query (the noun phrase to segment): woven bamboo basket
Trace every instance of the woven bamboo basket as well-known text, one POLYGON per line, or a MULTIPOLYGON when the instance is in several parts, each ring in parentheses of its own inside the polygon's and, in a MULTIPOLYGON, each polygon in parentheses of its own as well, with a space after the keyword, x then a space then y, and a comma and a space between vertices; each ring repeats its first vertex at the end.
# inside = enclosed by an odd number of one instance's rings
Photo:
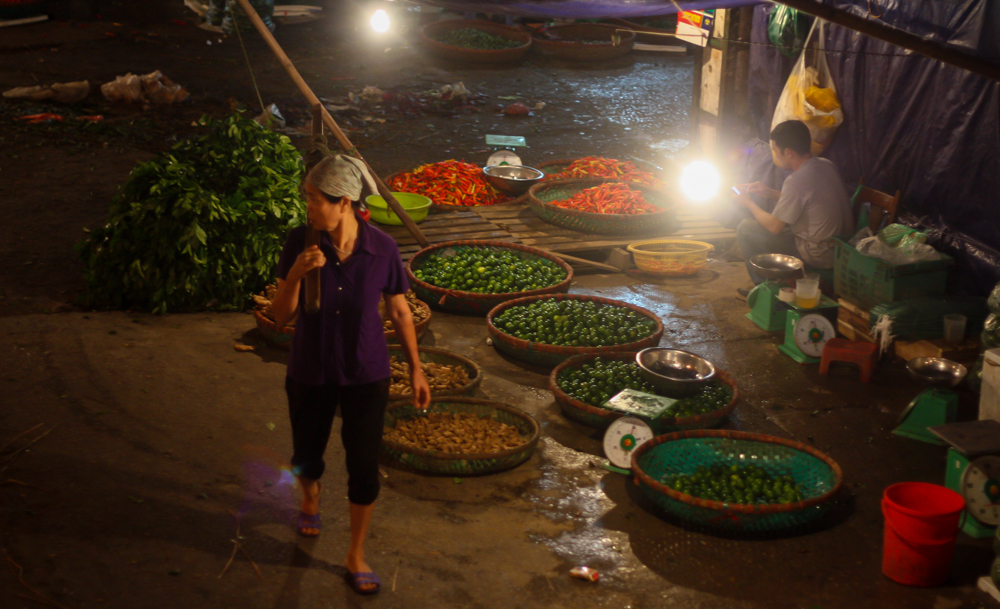
MULTIPOLYGON (((443 349, 427 347, 420 347, 418 351, 422 363, 431 363, 454 366, 459 365, 465 368, 470 379, 469 383, 453 389, 432 391, 431 397, 436 398, 450 396, 473 396, 482 382, 481 368, 471 359, 443 349)), ((405 361, 405 353, 400 346, 389 346, 390 357, 395 356, 401 361, 405 361)), ((389 401, 412 400, 412 394, 394 393, 390 392, 389 401)))
MULTIPOLYGON (((515 426, 525 441, 522 445, 502 452, 477 454, 459 454, 417 449, 386 440, 382 441, 382 450, 389 459, 404 466, 427 473, 453 476, 472 475, 498 472, 518 466, 529 458, 537 445, 540 435, 540 429, 534 418, 524 411, 502 403, 480 399, 457 397, 446 397, 432 400, 427 412, 456 413, 473 413, 479 416, 489 416, 502 423, 515 426)), ((388 406, 385 417, 385 427, 393 427, 397 419, 403 419, 421 416, 422 412, 417 410, 411 403, 401 402, 388 406)))
POLYGON ((644 214, 606 214, 587 212, 555 206, 550 202, 567 199, 577 192, 606 183, 619 183, 623 181, 601 178, 578 178, 549 180, 538 183, 529 190, 528 204, 534 213, 547 222, 570 229, 591 233, 622 235, 633 235, 653 233, 668 234, 676 230, 676 213, 673 203, 665 192, 636 182, 625 182, 631 188, 642 192, 647 202, 660 207, 663 211, 644 214))
POLYGON ((714 250, 714 246, 705 242, 677 239, 656 239, 633 243, 627 246, 628 252, 632 253, 636 266, 642 272, 659 276, 687 276, 697 274, 707 263, 708 253, 714 250))
MULTIPOLYGON (((254 309, 254 315, 258 330, 266 342, 273 347, 286 350, 290 349, 291 341, 295 328, 287 326, 279 332, 273 320, 266 316, 258 309, 254 309)), ((427 315, 425 319, 414 325, 418 342, 423 337, 429 326, 432 314, 429 306, 423 302, 419 303, 426 311, 427 315)), ((394 330, 387 330, 385 334, 387 342, 391 344, 399 344, 394 330)))
POLYGON ((631 52, 636 39, 635 31, 617 26, 585 23, 554 26, 546 29, 546 33, 555 37, 555 39, 546 38, 539 34, 535 35, 532 48, 538 55, 572 61, 605 61, 615 59, 631 52))
POLYGON ((407 278, 418 298, 441 310, 459 314, 484 315, 499 304, 514 299, 532 296, 567 292, 574 276, 572 267, 559 258, 542 250, 508 242, 479 240, 456 240, 429 246, 419 251, 411 258, 406 267, 407 278), (522 257, 539 257, 555 262, 567 273, 565 279, 558 284, 535 290, 494 294, 478 293, 447 289, 436 286, 416 278, 414 272, 420 268, 429 255, 457 248, 504 248, 519 252, 522 257))
MULTIPOLYGON (((564 371, 575 369, 599 357, 606 360, 622 360, 634 362, 638 351, 603 354, 584 354, 575 356, 558 365, 549 375, 549 388, 564 415, 569 419, 587 426, 602 429, 624 414, 600 406, 586 403, 571 397, 560 388, 559 377, 564 371)), ((731 376, 725 371, 717 369, 716 374, 717 378, 731 389, 732 397, 726 406, 710 413, 684 418, 664 418, 653 423, 655 433, 665 433, 691 429, 699 429, 713 427, 722 423, 735 408, 739 398, 738 390, 731 376)))
POLYGON ((532 365, 551 368, 574 356, 584 354, 603 355, 624 351, 637 351, 658 345, 664 329, 661 320, 651 311, 627 302, 587 295, 555 294, 514 299, 498 305, 486 315, 487 327, 495 349, 513 358, 532 365), (542 299, 569 299, 596 302, 602 304, 627 308, 643 315, 654 321, 657 327, 652 334, 639 340, 622 344, 597 347, 560 346, 537 343, 514 337, 499 330, 493 323, 494 318, 510 307, 529 304, 542 299))
POLYGON ((610 18, 603 21, 608 24, 633 30, 636 34, 636 42, 645 44, 656 45, 673 45, 684 44, 673 36, 676 31, 676 27, 670 28, 666 28, 656 27, 635 21, 615 18, 610 18))
POLYGON ((286 326, 279 331, 274 321, 267 317, 258 309, 254 309, 253 313, 255 318, 258 330, 265 342, 274 347, 287 350, 290 349, 294 328, 286 326))
MULTIPOLYGON (((415 324, 415 329, 418 342, 425 334, 429 326, 432 315, 432 311, 430 307, 426 302, 420 300, 418 295, 418 302, 417 306, 426 313, 426 318, 415 324)), ((399 344, 395 330, 385 330, 386 341, 390 344, 399 344)))
POLYGON ((723 430, 693 430, 661 435, 641 445, 632 453, 632 470, 645 495, 668 513, 689 524, 727 531, 768 532, 791 529, 807 525, 827 513, 831 505, 830 500, 843 484, 841 467, 828 456, 812 447, 798 442, 761 434, 723 430), (694 497, 666 486, 662 481, 671 475, 691 474, 700 466, 709 466, 717 463, 727 465, 757 465, 773 476, 791 476, 802 491, 804 499, 796 503, 773 504, 732 504, 694 497))
POLYGON ((420 32, 423 45, 430 53, 442 59, 466 63, 493 64, 509 64, 520 60, 530 49, 533 43, 531 35, 516 28, 481 20, 444 20, 429 23, 421 28, 420 32), (449 31, 466 28, 476 29, 491 35, 521 42, 521 45, 510 49, 486 50, 458 47, 439 42, 436 38, 449 31))

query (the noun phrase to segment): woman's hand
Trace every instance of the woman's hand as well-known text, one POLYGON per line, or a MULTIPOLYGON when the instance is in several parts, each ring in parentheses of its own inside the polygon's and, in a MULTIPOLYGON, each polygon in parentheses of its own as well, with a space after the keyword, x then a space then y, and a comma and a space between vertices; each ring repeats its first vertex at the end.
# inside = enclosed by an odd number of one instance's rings
POLYGON ((411 367, 411 386, 413 391, 414 401, 414 406, 420 410, 427 410, 431 398, 429 385, 421 368, 418 366, 416 367, 411 367))
POLYGON ((306 275, 310 271, 314 269, 323 267, 326 263, 326 258, 318 246, 314 245, 306 248, 299 254, 293 266, 288 273, 290 280, 293 275, 296 282, 306 275))

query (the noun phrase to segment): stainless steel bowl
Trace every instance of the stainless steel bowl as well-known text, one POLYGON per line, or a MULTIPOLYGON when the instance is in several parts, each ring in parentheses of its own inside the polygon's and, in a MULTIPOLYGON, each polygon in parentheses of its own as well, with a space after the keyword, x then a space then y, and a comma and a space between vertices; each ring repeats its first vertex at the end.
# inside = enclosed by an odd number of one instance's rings
POLYGON ((696 393, 707 385, 715 376, 715 367, 709 361, 694 354, 683 350, 658 347, 643 349, 635 357, 643 378, 666 396, 677 398, 685 397, 696 393))
POLYGON ((519 165, 496 165, 484 167, 483 172, 488 182, 494 187, 502 191, 517 194, 522 194, 527 191, 544 177, 544 172, 531 167, 519 165))
POLYGON ((906 369, 913 379, 932 386, 947 387, 953 387, 962 381, 967 373, 967 369, 962 365, 944 358, 922 357, 906 361, 906 369))
POLYGON ((775 279, 780 280, 795 277, 803 272, 803 261, 793 256, 781 254, 775 254, 760 254, 753 256, 750 260, 750 266, 761 276, 770 279, 775 279))

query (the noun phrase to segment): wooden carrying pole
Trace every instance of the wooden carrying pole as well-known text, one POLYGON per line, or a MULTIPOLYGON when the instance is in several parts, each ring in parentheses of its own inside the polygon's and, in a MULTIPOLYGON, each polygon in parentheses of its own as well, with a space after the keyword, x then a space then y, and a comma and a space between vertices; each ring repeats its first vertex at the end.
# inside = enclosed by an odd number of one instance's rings
MULTIPOLYGON (((257 13, 247 0, 237 0, 240 5, 253 24, 289 75, 306 98, 311 107, 320 106, 323 122, 346 152, 366 163, 361 155, 342 131, 298 72, 257 13)), ((389 207, 400 219, 421 247, 427 247, 429 242, 412 219, 402 208, 389 189, 369 165, 368 168, 377 186, 379 193, 386 201, 389 207)))
MULTIPOLYGON (((317 268, 309 271, 304 278, 305 309, 309 314, 314 314, 319 311, 321 303, 321 269, 317 268)), ((311 132, 314 139, 323 134, 322 108, 321 104, 315 104, 312 108, 312 115, 311 132)), ((307 223, 305 246, 308 247, 320 245, 321 237, 320 231, 307 223)), ((323 154, 312 149, 306 160, 306 167, 307 173, 318 162, 317 158, 323 154)))

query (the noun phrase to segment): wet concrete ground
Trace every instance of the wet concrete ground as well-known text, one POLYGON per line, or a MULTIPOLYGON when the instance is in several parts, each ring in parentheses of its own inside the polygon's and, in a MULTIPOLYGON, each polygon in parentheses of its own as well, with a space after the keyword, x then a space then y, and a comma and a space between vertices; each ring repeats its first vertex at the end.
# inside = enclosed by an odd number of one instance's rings
MULTIPOLYGON (((41 424, 28 438, 51 428, 51 433, 9 463, 3 477, 2 546, 24 569, 30 585, 68 607, 330 607, 351 606, 727 608, 979 607, 987 598, 972 588, 992 560, 989 543, 960 538, 949 584, 930 590, 902 587, 881 575, 881 489, 900 480, 942 481, 944 449, 889 435, 896 416, 916 392, 895 362, 884 365, 870 384, 862 384, 851 367, 834 368, 829 377, 818 376, 817 367, 798 365, 777 351, 778 337, 759 330, 743 317, 746 305, 731 294, 745 279, 741 265, 714 261, 695 278, 651 284, 620 275, 582 275, 570 291, 633 301, 662 315, 667 329, 662 344, 693 350, 733 373, 743 398, 725 427, 770 434, 814 444, 842 465, 846 487, 832 516, 808 533, 764 539, 721 536, 686 526, 659 512, 627 477, 601 469, 601 433, 565 420, 546 388, 547 374, 500 356, 488 345, 483 319, 435 313, 423 343, 470 356, 484 368, 481 396, 516 405, 537 417, 543 437, 532 459, 510 472, 458 480, 409 472, 388 465, 370 541, 370 559, 386 586, 377 599, 361 601, 340 580, 347 531, 340 443, 331 442, 329 475, 324 478, 324 532, 317 541, 298 539, 289 526, 297 503, 285 469, 290 442, 282 386, 284 353, 262 345, 248 314, 171 316, 83 313, 0 319, 4 392, 3 439, 41 424), (603 576, 594 585, 567 576, 575 565, 595 567, 603 576), (240 515, 240 553, 220 579, 233 548, 235 522, 229 512, 240 515), (234 352, 234 341, 258 346, 254 352, 234 352)), ((1 576, 0 607, 26 607, 14 578, 1 576)))
MULTIPOLYGON (((283 385, 285 353, 263 346, 249 314, 148 315, 75 311, 66 304, 79 284, 72 242, 106 216, 107 202, 134 164, 157 150, 148 143, 121 152, 115 139, 79 152, 47 140, 3 152, 1 251, 7 259, 0 296, 0 469, 0 552, 23 569, 22 585, 12 571, 0 568, 0 608, 37 606, 22 595, 30 586, 68 609, 193 607, 302 608, 367 606, 583 609, 595 608, 958 609, 993 605, 973 587, 993 558, 988 542, 961 537, 948 584, 929 590, 903 587, 881 576, 881 489, 900 480, 943 481, 944 449, 892 436, 897 415, 918 391, 897 362, 886 361, 870 384, 862 384, 851 367, 835 367, 828 378, 779 354, 780 337, 752 326, 733 290, 747 282, 742 264, 714 261, 695 277, 652 281, 621 275, 580 275, 571 291, 631 301, 659 313, 666 329, 661 344, 693 350, 732 373, 743 397, 725 428, 765 433, 813 444, 842 465, 846 485, 832 516, 808 533, 767 539, 721 536, 686 527, 659 512, 625 476, 601 469, 601 433, 565 420, 547 390, 547 373, 501 357, 487 343, 483 319, 436 313, 423 343, 472 357, 486 372, 479 394, 529 411, 542 426, 542 439, 532 459, 509 472, 460 480, 416 474, 386 465, 368 556, 385 584, 378 598, 357 598, 341 580, 347 530, 342 451, 333 440, 323 494, 324 533, 315 542, 298 538, 290 527, 297 503, 285 469, 290 445, 283 385), (583 563, 602 572, 594 584, 568 577, 569 568, 583 563), (233 342, 255 345, 254 352, 236 352, 233 342)), ((687 144, 692 58, 637 55, 595 69, 531 60, 514 69, 476 68, 430 61, 414 46, 353 46, 312 25, 278 36, 318 95, 335 99, 362 84, 419 88, 460 82, 498 102, 547 103, 534 117, 509 117, 491 111, 452 117, 393 117, 348 133, 381 175, 446 158, 486 159, 482 138, 487 133, 527 136, 526 162, 591 154, 666 162, 687 144)), ((27 35, 0 41, 8 47, 0 72, 4 87, 90 78, 104 82, 121 73, 161 70, 196 93, 192 107, 129 109, 94 105, 93 109, 124 120, 135 111, 180 133, 198 111, 219 111, 229 98, 251 106, 256 97, 236 44, 156 17, 126 22, 113 38, 97 27, 45 26, 54 50, 27 35)), ((287 110, 302 104, 266 48, 251 40, 248 49, 263 97, 287 110)), ((973 418, 976 396, 962 393, 962 417, 973 418)))

